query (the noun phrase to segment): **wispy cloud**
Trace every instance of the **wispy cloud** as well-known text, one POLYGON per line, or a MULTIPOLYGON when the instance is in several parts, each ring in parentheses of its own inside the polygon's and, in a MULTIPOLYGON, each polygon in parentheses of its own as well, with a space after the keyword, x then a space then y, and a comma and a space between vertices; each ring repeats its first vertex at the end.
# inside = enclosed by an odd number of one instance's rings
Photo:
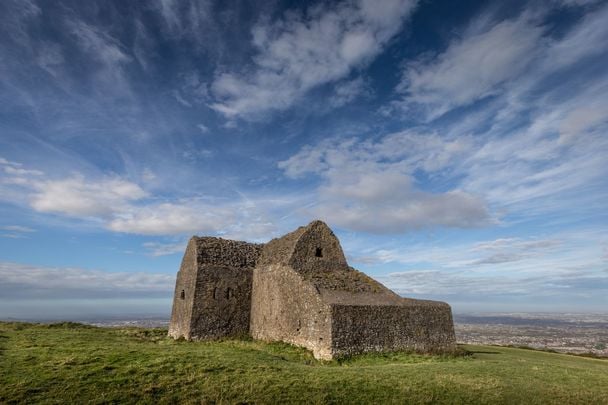
POLYGON ((23 300, 34 299, 89 299, 100 298, 169 297, 173 291, 175 279, 174 275, 137 272, 109 272, 78 268, 37 266, 24 264, 5 262, 0 262, 0 297, 23 300))
POLYGON ((35 232, 35 230, 31 228, 23 226, 17 225, 7 225, 5 226, 0 226, 0 229, 7 231, 23 233, 28 233, 35 232))
MULTIPOLYGON (((237 199, 217 198, 204 198, 194 195, 187 197, 170 199, 155 197, 145 190, 139 184, 117 176, 104 176, 97 178, 86 177, 81 174, 73 174, 66 178, 52 179, 36 171, 22 169, 21 173, 7 173, 0 175, 0 189, 6 191, 4 197, 15 196, 10 202, 17 204, 26 204, 35 211, 90 221, 111 231, 144 235, 212 234, 230 235, 251 240, 267 239, 276 232, 277 228, 269 218, 269 211, 285 205, 294 204, 287 199, 252 199, 242 195, 237 199)), ((23 167, 19 163, 4 161, 6 167, 23 167)), ((149 177, 150 174, 143 173, 142 177, 149 177)))
POLYGON ((113 91, 123 94, 130 95, 130 88, 129 81, 125 75, 124 66, 133 60, 122 46, 121 42, 99 28, 77 19, 66 21, 73 35, 82 52, 86 54, 97 63, 91 64, 96 67, 92 69, 92 74, 96 81, 99 91, 113 91))
POLYGON ((400 29, 404 20, 411 12, 416 4, 414 0, 391 0, 375 1, 361 0, 354 2, 343 2, 332 5, 325 4, 308 8, 305 14, 288 13, 276 22, 263 22, 253 28, 253 44, 257 52, 249 70, 241 73, 220 72, 213 83, 212 90, 218 100, 210 106, 230 118, 247 118, 269 111, 287 109, 299 98, 315 87, 347 77, 351 71, 366 64, 376 56, 400 29))
POLYGON ((414 245, 388 251, 379 250, 374 255, 378 260, 401 263, 404 269, 377 277, 391 288, 406 296, 436 297, 450 301, 459 307, 471 309, 470 303, 501 302, 504 306, 508 302, 524 304, 528 308, 546 306, 554 310, 577 307, 600 310, 605 300, 605 292, 608 287, 608 277, 598 241, 603 239, 595 232, 574 232, 557 235, 558 239, 540 239, 503 238, 471 243, 451 243, 446 246, 429 247, 426 251, 414 245), (559 302, 554 301, 559 297, 559 302))
POLYGON ((41 10, 34 0, 25 0, 21 1, 17 0, 9 0, 3 3, 3 11, 8 18, 4 19, 2 28, 0 28, 0 32, 3 32, 6 36, 25 48, 29 48, 31 45, 27 27, 28 23, 35 20, 41 16, 41 10))
POLYGON ((552 239, 538 240, 529 240, 523 241, 515 238, 513 239, 498 239, 493 241, 477 243, 470 250, 474 252, 487 252, 489 255, 473 261, 470 265, 498 264, 518 261, 537 256, 540 254, 546 254, 560 245, 561 241, 552 239))
POLYGON ((187 1, 167 0, 157 0, 152 3, 159 12, 163 19, 165 29, 170 35, 178 37, 185 37, 194 41, 195 45, 201 43, 202 39, 196 36, 202 36, 203 32, 208 32, 209 25, 213 26, 214 20, 212 10, 213 2, 204 0, 187 1))
POLYGON ((0 226, 0 230, 5 232, 0 234, 1 237, 9 238, 14 239, 20 239, 27 238, 27 235, 37 231, 28 227, 17 225, 6 225, 4 226, 0 226))
POLYGON ((443 53, 406 71, 410 77, 402 84, 407 90, 406 104, 423 106, 435 115, 470 104, 490 94, 494 96, 491 102, 480 105, 473 113, 457 115, 446 123, 439 121, 426 122, 408 131, 376 137, 377 141, 345 141, 338 136, 319 145, 306 147, 279 165, 288 176, 296 178, 308 174, 320 175, 325 182, 319 189, 320 194, 341 194, 345 201, 385 186, 394 190, 390 195, 402 199, 401 203, 388 206, 360 205, 362 209, 357 213, 358 200, 351 200, 342 206, 333 204, 327 211, 335 217, 351 212, 352 217, 337 221, 344 225, 366 215, 374 222, 389 228, 398 224, 421 225, 401 220, 397 213, 412 202, 416 217, 424 224, 459 226, 483 223, 484 212, 492 212, 501 221, 516 221, 561 213, 563 218, 588 215, 596 210, 600 195, 605 195, 607 172, 604 162, 608 147, 605 135, 608 125, 606 118, 608 78, 602 70, 584 79, 586 86, 580 86, 580 79, 569 70, 581 65, 579 60, 565 58, 554 64, 542 56, 567 52, 572 41, 588 51, 577 51, 592 67, 601 65, 595 46, 581 43, 581 38, 603 38, 605 29, 596 23, 608 10, 606 6, 583 19, 558 40, 543 37, 545 28, 527 12, 512 20, 494 22, 486 16, 481 23, 471 24, 463 37, 451 42, 443 53), (417 182, 429 184, 429 177, 440 189, 444 204, 437 205, 447 218, 431 209, 432 204, 422 203, 428 211, 416 209, 416 200, 424 201, 423 194, 403 192, 414 189, 417 182), (539 83, 559 76, 568 85, 563 88, 543 87, 539 83), (461 198, 459 203, 448 197, 452 191, 471 197, 468 204, 461 198), (475 211, 460 210, 464 205, 471 207, 474 201, 479 202, 475 211), (376 218, 383 218, 385 211, 396 215, 385 222, 376 218), (516 40, 520 34, 532 39, 516 40), (497 62, 499 66, 483 66, 497 62))
POLYGON ((150 252, 151 255, 156 257, 169 255, 176 254, 183 254, 186 246, 186 242, 172 243, 151 242, 147 242, 142 245, 150 252))
MULTIPOLYGON (((353 258, 356 262, 367 263, 396 263, 404 265, 425 266, 434 268, 457 269, 468 269, 481 268, 485 265, 492 264, 509 264, 515 262, 529 262, 541 258, 548 258, 553 260, 552 254, 559 252, 559 248, 578 246, 571 238, 567 243, 563 240, 555 239, 539 239, 501 238, 493 240, 470 243, 454 243, 447 246, 439 245, 425 248, 419 245, 391 248, 380 248, 376 250, 369 251, 363 256, 353 258)), ((580 252, 580 259, 591 252, 586 249, 580 252)), ((522 269, 530 267, 526 265, 521 267, 522 269)))
POLYGON ((345 228, 370 232, 395 233, 432 226, 473 227, 491 223, 490 215, 483 200, 477 196, 456 188, 443 192, 430 192, 417 189, 413 174, 417 169, 435 174, 450 165, 454 159, 468 151, 472 145, 466 139, 445 141, 433 134, 422 134, 407 131, 388 135, 377 142, 352 139, 324 142, 313 147, 306 147, 279 165, 286 175, 295 178, 310 174, 319 176, 323 181, 317 190, 317 203, 311 210, 315 214, 345 228))
MULTIPOLYGON (((599 309, 602 298, 602 292, 608 288, 608 276, 601 272, 577 271, 556 271, 550 278, 545 275, 512 277, 504 274, 490 276, 477 274, 432 270, 415 270, 392 273, 386 276, 381 276, 380 280, 396 291, 404 295, 441 296, 451 299, 464 300, 466 296, 473 300, 484 301, 507 297, 514 299, 518 297, 534 297, 537 303, 541 303, 544 299, 579 300, 579 304, 586 302, 599 309)), ((556 301, 555 308, 561 308, 562 304, 556 301)))
POLYGON ((149 235, 165 235, 200 232, 215 234, 223 229, 236 220, 233 212, 227 208, 214 206, 194 201, 184 201, 175 203, 163 203, 132 206, 116 214, 107 225, 108 229, 119 232, 149 235))
POLYGON ((34 192, 31 197, 31 207, 40 212, 52 212, 70 216, 108 216, 126 209, 130 202, 141 199, 147 195, 141 187, 134 183, 118 178, 105 178, 95 181, 85 178, 81 174, 66 179, 56 180, 37 181, 33 183, 34 192))
MULTIPOLYGON (((432 119, 455 107, 465 105, 487 96, 501 93, 504 89, 504 83, 510 79, 517 77, 526 70, 531 61, 538 57, 538 44, 541 40, 543 32, 526 13, 516 19, 503 21, 497 24, 474 24, 458 39, 452 41, 445 52, 427 61, 420 60, 409 64, 404 73, 404 78, 398 89, 406 95, 405 102, 423 106, 425 113, 432 119)), ((487 17, 479 20, 491 22, 487 17)))
POLYGON ((603 7, 592 13, 588 14, 562 37, 552 37, 549 32, 551 26, 543 24, 543 19, 553 10, 550 4, 545 7, 531 7, 525 10, 517 17, 498 22, 490 15, 477 16, 459 39, 452 40, 445 51, 432 57, 426 55, 415 61, 406 63, 402 81, 396 89, 405 96, 398 104, 405 109, 421 110, 426 120, 432 120, 455 108, 469 105, 485 97, 503 95, 512 102, 522 102, 531 95, 520 98, 523 94, 534 90, 543 79, 579 64, 586 59, 602 54, 600 43, 608 41, 608 30, 604 22, 608 14, 608 7, 603 7))
POLYGON ((370 97, 372 91, 370 87, 362 77, 358 77, 354 79, 335 84, 334 93, 329 99, 329 104, 333 107, 339 107, 349 103, 358 98, 370 97))

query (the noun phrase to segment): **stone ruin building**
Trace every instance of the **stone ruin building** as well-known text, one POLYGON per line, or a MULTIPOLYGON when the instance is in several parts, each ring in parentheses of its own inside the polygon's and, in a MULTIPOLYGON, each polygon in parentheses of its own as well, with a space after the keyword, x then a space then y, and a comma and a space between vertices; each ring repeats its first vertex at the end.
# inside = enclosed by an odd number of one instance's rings
POLYGON ((285 342, 308 348, 318 359, 330 359, 364 352, 379 351, 412 350, 423 352, 439 352, 452 351, 455 347, 455 336, 450 306, 442 302, 403 298, 371 278, 348 265, 338 239, 327 225, 318 220, 263 245, 211 237, 193 237, 188 243, 177 278, 169 333, 171 337, 193 340, 249 335, 256 339, 285 342))

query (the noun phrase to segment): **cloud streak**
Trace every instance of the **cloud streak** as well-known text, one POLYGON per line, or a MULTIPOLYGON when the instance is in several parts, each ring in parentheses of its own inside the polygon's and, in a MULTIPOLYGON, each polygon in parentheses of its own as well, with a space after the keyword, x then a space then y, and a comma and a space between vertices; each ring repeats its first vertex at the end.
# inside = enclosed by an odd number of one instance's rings
POLYGON ((469 104, 484 97, 501 93, 505 82, 519 76, 538 55, 538 45, 544 30, 532 22, 529 16, 525 14, 518 18, 481 26, 472 25, 462 37, 451 42, 446 51, 428 61, 419 61, 408 64, 399 88, 406 95, 405 102, 423 106, 428 118, 438 117, 452 108, 469 104))
MULTIPOLYGON (((5 196, 15 196, 10 202, 18 204, 26 204, 35 211, 79 219, 92 222, 114 232, 144 235, 159 235, 206 234, 237 235, 241 238, 252 239, 267 238, 277 230, 269 219, 267 210, 275 209, 274 205, 291 204, 284 198, 280 200, 260 200, 259 205, 255 200, 244 198, 234 200, 222 199, 202 198, 195 196, 171 199, 160 199, 153 196, 136 183, 117 176, 96 178, 88 178, 81 174, 74 174, 70 177, 58 179, 49 179, 44 173, 25 169, 18 173, 6 172, 0 179, 0 190, 5 191, 5 196)), ((21 163, 9 162, 4 159, 0 166, 22 168, 21 163)))
MULTIPOLYGON (((210 106, 228 118, 250 118, 266 112, 287 109, 298 99, 315 87, 347 77, 350 72, 368 63, 381 52, 389 40, 400 30, 404 20, 409 16, 417 2, 413 0, 387 0, 379 1, 360 0, 352 2, 341 2, 336 5, 320 5, 308 8, 304 14, 289 13, 275 23, 263 22, 253 28, 253 45, 257 51, 249 71, 241 73, 219 72, 212 85, 212 89, 217 101, 210 106)), ((343 96, 342 102, 347 102, 343 96)))
POLYGON ((37 266, 24 264, 5 262, 0 262, 0 295, 5 299, 16 299, 20 300, 37 299, 67 299, 124 298, 169 297, 173 291, 175 279, 173 275, 138 272, 109 272, 78 268, 37 266))
MULTIPOLYGON (((534 297, 540 302, 547 299, 574 300, 588 301, 598 308, 602 297, 602 290, 608 289, 608 276, 600 272, 560 271, 548 278, 544 275, 536 276, 523 276, 510 277, 506 275, 499 275, 489 276, 485 275, 434 270, 411 270, 413 271, 397 272, 379 278, 388 286, 403 295, 442 296, 448 299, 467 299, 482 301, 499 297, 534 297)), ((561 308, 560 304, 556 303, 556 308, 561 308)))
POLYGON ((319 145, 306 147, 278 165, 288 177, 297 178, 311 174, 320 177, 322 181, 317 190, 317 205, 311 209, 312 213, 347 229, 379 233, 400 233, 410 230, 436 226, 458 227, 463 228, 488 225, 492 220, 483 199, 457 188, 443 192, 430 192, 417 189, 413 173, 417 170, 435 173, 447 167, 472 146, 466 139, 445 141, 433 134, 419 134, 409 131, 386 135, 377 142, 354 139, 323 142, 319 145))

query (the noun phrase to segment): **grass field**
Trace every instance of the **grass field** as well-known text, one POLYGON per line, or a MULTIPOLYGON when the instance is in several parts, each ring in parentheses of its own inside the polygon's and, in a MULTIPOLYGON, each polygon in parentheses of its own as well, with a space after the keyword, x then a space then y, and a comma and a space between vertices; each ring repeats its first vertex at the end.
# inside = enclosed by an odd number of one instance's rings
POLYGON ((0 403, 102 403, 109 402, 132 403, 484 403, 543 403, 608 403, 608 360, 592 359, 537 351, 488 346, 463 346, 471 355, 452 357, 430 356, 402 353, 386 355, 365 355, 342 361, 323 362, 314 360, 309 352, 289 345, 240 340, 212 342, 190 342, 169 340, 164 329, 100 328, 70 323, 47 325, 0 323, 0 403))

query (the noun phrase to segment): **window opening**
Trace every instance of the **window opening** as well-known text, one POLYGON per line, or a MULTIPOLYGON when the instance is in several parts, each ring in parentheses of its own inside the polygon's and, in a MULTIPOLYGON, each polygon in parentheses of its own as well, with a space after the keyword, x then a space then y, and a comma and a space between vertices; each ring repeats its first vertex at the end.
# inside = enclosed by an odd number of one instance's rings
POLYGON ((181 290, 180 297, 183 301, 185 298, 185 290, 181 290))
POLYGON ((318 247, 317 247, 315 251, 315 256, 318 257, 323 257, 323 255, 322 248, 318 247))
POLYGON ((227 299, 231 299, 232 297, 232 290, 231 288, 227 288, 226 293, 226 297, 227 299))

